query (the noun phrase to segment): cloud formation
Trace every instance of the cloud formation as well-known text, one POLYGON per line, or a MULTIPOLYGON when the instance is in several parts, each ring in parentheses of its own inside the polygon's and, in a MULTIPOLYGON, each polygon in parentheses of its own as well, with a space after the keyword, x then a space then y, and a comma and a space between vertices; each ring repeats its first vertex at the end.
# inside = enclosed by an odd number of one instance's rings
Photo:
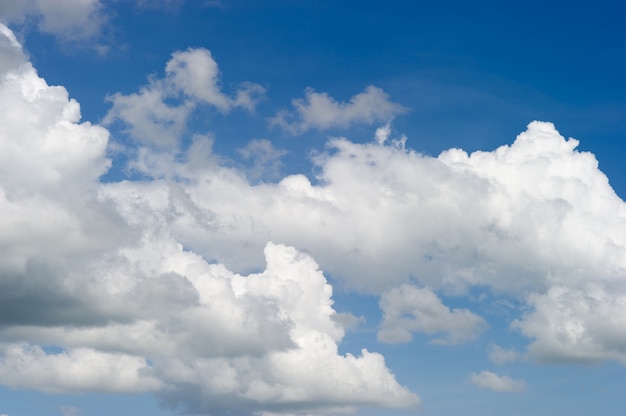
POLYGON ((457 309, 451 310, 443 304, 439 298, 428 288, 420 288, 405 284, 384 293, 380 300, 380 306, 383 313, 383 318, 380 330, 377 335, 378 340, 387 343, 411 342, 413 332, 419 332, 429 334, 444 333, 444 338, 435 338, 432 343, 442 345, 452 345, 470 341, 476 337, 489 326, 483 318, 466 309, 457 309))
MULTIPOLYGON (((251 109, 261 89, 248 84, 229 96, 219 88, 217 65, 207 49, 177 51, 166 65, 165 78, 152 80, 135 94, 115 94, 106 120, 113 129, 117 119, 135 139, 131 165, 144 179, 105 183, 99 180, 112 163, 105 157, 109 133, 103 127, 80 121, 80 108, 63 87, 48 86, 37 74, 9 29, 0 25, 0 212, 0 246, 3 250, 0 267, 0 384, 51 391, 151 391, 171 407, 210 414, 229 409, 243 414, 329 412, 365 406, 411 407, 420 399, 396 381, 380 354, 364 350, 355 355, 338 353, 345 329, 332 305, 332 290, 320 268, 349 288, 381 296, 382 321, 379 340, 404 343, 416 332, 443 335, 433 342, 452 345, 470 340, 487 327, 484 319, 468 309, 449 309, 437 295, 462 296, 474 287, 516 298, 523 304, 511 328, 530 338, 529 356, 539 361, 626 361, 625 321, 626 205, 613 191, 592 154, 575 150, 579 142, 562 137, 551 123, 533 122, 513 143, 485 153, 451 149, 433 158, 406 148, 406 138, 391 140, 391 125, 380 127, 371 143, 358 144, 343 138, 329 140, 326 150, 312 157, 318 177, 293 174, 274 182, 250 181, 251 173, 223 164, 212 151, 212 136, 195 134, 188 148, 179 147, 189 114, 202 103, 224 113, 238 107, 251 109)), ((338 103, 327 95, 310 92, 306 100, 297 101, 294 121, 283 121, 294 132, 385 121, 402 110, 373 86, 347 103, 338 103)), ((257 157, 262 168, 274 169, 282 153, 263 141, 255 141, 241 151, 244 157, 257 157)), ((503 391, 521 390, 522 382, 483 371, 470 377, 476 385, 503 391)), ((491 359, 504 362, 510 357, 502 350, 491 359)))
MULTIPOLYGON (((251 184, 242 171, 222 165, 211 150, 211 140, 200 136, 178 157, 152 149, 141 149, 133 166, 145 176, 160 179, 149 183, 150 197, 144 183, 126 183, 106 191, 129 223, 162 222, 176 239, 206 258, 217 259, 239 274, 260 268, 264 262, 260 252, 267 241, 278 241, 306 250, 333 276, 344 281, 347 287, 381 295, 412 281, 451 296, 460 296, 476 286, 518 299, 530 309, 515 311, 520 315, 511 328, 533 339, 529 351, 536 360, 573 361, 623 360, 626 344, 614 334, 621 328, 626 264, 626 206, 613 190, 592 153, 576 151, 578 140, 563 138, 551 123, 534 122, 510 144, 491 151, 479 151, 469 154, 460 149, 450 149, 433 158, 405 148, 406 138, 392 139, 389 124, 378 129, 373 142, 360 144, 341 138, 328 140, 326 151, 316 154, 312 161, 317 171, 316 184, 302 174, 288 175, 276 183, 251 184), (555 322, 545 327, 538 323, 555 322)), ((397 338, 382 330, 381 339, 407 339, 407 331, 397 338)), ((407 301, 405 308, 418 316, 419 307, 407 301)), ((409 332, 422 327, 411 319, 409 332)))
POLYGON ((368 86, 364 91, 352 97, 349 102, 338 102, 326 93, 317 93, 311 88, 305 89, 305 99, 295 99, 291 102, 296 111, 281 110, 270 121, 270 125, 280 127, 294 135, 299 135, 311 129, 324 130, 335 128, 345 129, 355 124, 362 123, 370 125, 377 122, 385 122, 391 120, 397 115, 409 111, 405 107, 389 100, 389 96, 380 88, 373 86, 368 86))
POLYGON ((209 51, 203 48, 189 49, 173 53, 165 68, 165 78, 159 79, 151 78, 149 84, 141 88, 139 92, 126 95, 117 93, 107 98, 113 105, 103 120, 105 125, 109 125, 116 121, 122 122, 126 127, 126 131, 132 138, 145 145, 161 147, 175 147, 186 130, 186 125, 189 114, 199 104, 208 105, 225 114, 234 108, 241 107, 252 112, 258 100, 264 93, 264 88, 257 84, 243 83, 232 98, 221 91, 218 66, 209 51), (167 99, 175 101, 168 103, 167 99))
POLYGON ((522 392, 525 388, 525 382, 522 380, 515 380, 507 376, 501 376, 489 371, 483 371, 479 373, 472 373, 470 377, 471 382, 478 387, 491 390, 497 392, 522 392))
MULTIPOLYGON (((166 405, 193 412, 220 414, 224 408, 244 415, 259 412, 322 412, 364 405, 406 407, 417 405, 420 399, 397 382, 380 354, 363 350, 357 355, 337 353, 344 332, 332 306, 332 290, 313 258, 285 245, 266 243, 263 251, 265 270, 244 276, 233 272, 220 263, 208 263, 205 258, 186 247, 169 231, 171 219, 183 226, 201 222, 211 227, 211 213, 196 207, 181 184, 167 181, 124 182, 104 184, 98 180, 111 164, 106 155, 108 131, 80 120, 80 108, 63 87, 51 87, 37 74, 6 27, 0 25, 2 56, 11 57, 0 75, 1 110, 0 129, 0 244, 5 250, 0 263, 0 384, 52 392, 102 391, 113 392, 154 392, 166 405), (158 211, 172 203, 172 217, 163 222, 158 211), (138 211, 126 211, 132 200, 141 204, 150 201, 138 211)), ((208 139, 200 137, 187 166, 188 170, 212 168, 201 159, 208 139)), ((177 80, 171 83, 184 91, 177 80)))

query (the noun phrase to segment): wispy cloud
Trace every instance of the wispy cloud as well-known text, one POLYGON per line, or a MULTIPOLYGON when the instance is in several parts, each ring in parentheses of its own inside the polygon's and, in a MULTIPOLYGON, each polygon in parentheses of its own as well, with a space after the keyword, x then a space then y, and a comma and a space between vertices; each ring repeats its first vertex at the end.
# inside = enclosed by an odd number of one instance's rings
POLYGON ((494 345, 489 348, 488 355, 489 359, 496 364, 501 365, 518 360, 520 357, 520 353, 514 350, 510 349, 506 349, 498 345, 494 345))
POLYGON ((380 88, 373 86, 368 86, 364 91, 354 96, 347 102, 338 102, 326 93, 318 93, 309 87, 305 92, 305 98, 292 100, 294 111, 282 110, 269 120, 271 125, 280 127, 294 135, 299 135, 311 129, 324 130, 335 128, 344 129, 358 123, 369 124, 389 121, 399 114, 406 113, 408 109, 389 100, 389 96, 380 88))
POLYGON ((478 387, 498 392, 522 392, 525 388, 525 382, 522 380, 515 380, 507 376, 501 376, 489 371, 483 371, 479 373, 472 373, 470 377, 471 382, 478 387))

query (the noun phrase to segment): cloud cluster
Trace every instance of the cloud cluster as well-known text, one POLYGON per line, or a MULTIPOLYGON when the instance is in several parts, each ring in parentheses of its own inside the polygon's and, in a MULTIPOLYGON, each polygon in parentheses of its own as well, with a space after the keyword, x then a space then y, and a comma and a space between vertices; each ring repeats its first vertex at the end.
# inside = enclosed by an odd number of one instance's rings
POLYGON ((161 147, 175 147, 186 129, 187 119, 192 110, 199 104, 208 105, 225 114, 234 108, 241 107, 253 112, 257 101, 264 93, 264 88, 257 84, 243 83, 233 97, 224 94, 219 83, 219 69, 210 52, 203 48, 191 49, 175 52, 165 68, 165 78, 159 79, 151 78, 149 84, 136 93, 128 95, 117 93, 108 98, 113 105, 103 120, 105 125, 109 125, 116 121, 122 122, 126 127, 126 132, 133 138, 145 145, 161 147), (168 99, 176 99, 175 103, 166 103, 168 99))
MULTIPOLYGON (((348 410, 361 405, 408 407, 418 404, 420 399, 397 382, 380 354, 363 350, 357 355, 337 353, 344 331, 332 306, 332 289, 312 258, 289 246, 267 243, 263 251, 265 270, 245 276, 233 272, 220 263, 212 263, 183 245, 170 230, 170 220, 182 226, 204 223, 210 228, 211 213, 197 208, 182 185, 169 181, 102 183, 98 179, 111 165, 106 156, 108 133, 104 128, 80 121, 80 108, 63 87, 49 87, 28 62, 8 28, 1 26, 3 56, 12 57, 1 75, 0 148, 0 246, 4 247, 0 268, 0 385, 54 392, 81 391, 134 392, 155 392, 166 405, 193 413, 222 414, 225 408, 240 415, 256 412, 320 412, 348 410), (172 206, 171 217, 160 218, 160 210, 172 206), (186 217, 187 209, 195 210, 193 217, 186 217), (135 202, 138 209, 126 211, 135 202)), ((212 84, 212 78, 189 61, 198 82, 212 84)), ((196 97, 220 98, 219 93, 195 90, 196 97)), ((209 57, 203 52, 191 51, 180 60, 209 57)), ((176 59, 172 77, 184 70, 176 59)), ((182 81, 171 80, 172 84, 184 92, 182 81)), ((199 169, 192 157, 187 168, 199 169)), ((201 158, 203 141, 200 137, 197 149, 201 158)))
POLYGON ((489 371, 483 371, 479 373, 472 373, 470 377, 471 382, 478 387, 498 392, 522 392, 525 388, 525 382, 522 380, 515 380, 507 376, 501 376, 489 371))
MULTIPOLYGON (((127 189, 115 202, 136 221, 155 215, 168 224, 175 238, 205 257, 217 259, 240 273, 263 265, 257 251, 268 241, 278 241, 307 250, 329 273, 351 287, 380 295, 412 280, 451 296, 462 295, 474 285, 515 297, 530 306, 512 327, 535 340, 530 350, 536 359, 622 360, 625 345, 613 335, 624 324, 615 316, 622 316, 626 262, 626 207, 613 191, 592 154, 576 151, 577 140, 563 138, 551 123, 533 122, 513 143, 489 152, 476 152, 470 155, 459 149, 451 149, 434 158, 404 148, 404 139, 388 140, 390 133, 381 129, 375 141, 361 145, 342 138, 329 140, 327 150, 315 156, 313 162, 319 172, 314 185, 305 175, 290 175, 275 183, 251 185, 239 171, 225 167, 216 162, 208 144, 199 139, 181 160, 151 151, 141 154, 143 174, 157 178, 166 177, 184 189, 184 193, 166 182, 152 183, 169 203, 156 204, 149 196, 129 197, 139 192, 127 189), (580 327, 586 336, 563 337, 565 326, 580 327), (599 308, 591 295, 606 299, 599 308), (595 323, 602 322, 606 330, 598 330, 595 323), (540 326, 540 322, 555 322, 550 326, 540 326)), ((451 328, 442 324, 427 331, 447 333, 451 328)), ((405 309, 418 316, 419 306, 406 305, 405 309)), ((409 320, 411 329, 420 330, 416 320, 409 320)), ((128 188, 141 186, 129 183, 128 188)))
POLYGON ((380 88, 373 86, 368 86, 364 91, 352 97, 349 102, 338 102, 326 93, 317 93, 311 88, 306 89, 304 99, 295 99, 291 102, 296 111, 281 110, 269 122, 274 126, 279 126, 294 135, 302 134, 311 129, 324 130, 332 128, 339 128, 344 129, 358 123, 372 124, 376 122, 385 122, 391 120, 395 116, 409 111, 400 104, 390 101, 388 95, 380 88))
MULTIPOLYGON (((273 182, 248 180, 255 175, 224 165, 212 151, 211 135, 193 135, 189 148, 179 146, 193 108, 203 104, 225 113, 239 107, 251 110, 262 89, 250 83, 231 95, 221 92, 218 67, 208 50, 194 49, 174 53, 162 77, 129 95, 115 94, 105 122, 114 129, 118 120, 134 139, 131 165, 144 179, 105 183, 98 180, 111 166, 106 154, 109 132, 100 126, 80 122, 80 108, 63 87, 49 87, 28 62, 10 29, 0 25, 0 226, 0 384, 54 391, 153 391, 169 406, 194 413, 281 413, 334 412, 362 405, 410 407, 420 400, 395 380, 380 354, 364 350, 358 355, 337 353, 345 331, 332 305, 332 289, 317 264, 348 288, 379 295, 383 318, 378 336, 383 342, 407 342, 414 332, 436 334, 435 344, 454 344, 474 339, 488 326, 484 319, 468 309, 449 309, 437 295, 462 296, 473 286, 517 298, 524 304, 511 328, 531 338, 528 353, 537 360, 591 362, 614 359, 626 364, 625 316, 626 306, 626 205, 613 191, 592 154, 576 151, 578 141, 562 137, 551 123, 533 122, 513 143, 489 152, 468 153, 453 148, 433 158, 406 148, 406 137, 393 138, 390 124, 379 129, 371 143, 358 144, 344 138, 330 139, 326 149, 313 157, 317 178, 294 174, 273 182)), ((344 128, 356 123, 385 122, 405 109, 372 86, 346 104, 309 90, 305 100, 294 100, 293 122, 286 113, 273 121, 296 135, 310 129, 344 128)), ((266 141, 254 141, 240 152, 274 171, 282 153, 266 141)), ((520 390, 521 382, 484 371, 470 377, 476 385, 503 391, 520 390)), ((507 362, 512 354, 494 350, 493 361, 507 362)))
MULTIPOLYGON (((454 341, 455 330, 443 318, 419 324, 423 306, 398 287, 411 281, 451 296, 462 295, 474 285, 517 298, 530 308, 517 311, 520 315, 511 328, 533 339, 529 352, 537 360, 624 361, 625 343, 618 336, 624 306, 626 263, 626 205, 613 191, 592 153, 576 151, 578 140, 563 138, 551 123, 533 122, 513 143, 488 152, 480 151, 469 154, 460 149, 450 149, 433 158, 405 148, 406 138, 393 139, 389 124, 379 129, 372 143, 357 144, 343 138, 329 139, 326 151, 315 154, 316 184, 304 175, 290 175, 275 183, 250 184, 241 171, 223 166, 211 151, 210 140, 199 136, 180 159, 149 148, 141 151, 134 166, 145 176, 166 179, 151 182, 150 189, 164 202, 158 202, 143 190, 146 184, 128 183, 109 194, 128 221, 140 223, 158 218, 175 238, 204 257, 218 260, 239 273, 261 268, 264 259, 258 254, 267 241, 277 241, 305 249, 332 275, 349 287, 377 294, 397 294, 406 301, 400 311, 388 306, 388 312, 413 316, 406 320, 386 318, 379 339, 397 342, 408 339, 411 331, 448 334, 445 342, 453 343, 480 332, 479 318, 470 311, 456 313, 473 322, 472 331, 454 341)), ((459 317, 439 303, 437 317, 459 317)))

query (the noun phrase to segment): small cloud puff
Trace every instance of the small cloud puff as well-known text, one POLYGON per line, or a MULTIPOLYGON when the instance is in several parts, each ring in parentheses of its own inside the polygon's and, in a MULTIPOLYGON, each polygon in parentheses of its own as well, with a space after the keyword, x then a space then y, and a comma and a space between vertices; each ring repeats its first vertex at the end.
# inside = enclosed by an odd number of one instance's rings
POLYGON ((489 348, 488 355, 489 359, 496 364, 501 365, 518 360, 520 357, 520 353, 514 350, 504 348, 498 345, 494 345, 489 348))
POLYGON ((186 124, 191 111, 199 104, 209 105, 225 114, 236 108, 243 108, 252 112, 265 91, 262 86, 248 82, 242 84, 232 97, 223 93, 219 81, 219 69, 210 52, 203 48, 189 49, 173 53, 165 68, 165 79, 151 79, 148 85, 141 88, 139 92, 128 95, 117 93, 107 98, 113 105, 102 121, 106 126, 120 120, 126 127, 126 132, 140 143, 161 148, 169 148, 177 146, 186 130, 186 124))
POLYGON ((469 380, 475 385, 480 388, 491 390, 497 392, 522 392, 525 388, 525 382, 522 380, 515 380, 507 376, 501 376, 489 371, 483 371, 479 373, 472 373, 469 380))
POLYGON ((434 339, 432 343, 442 345, 454 345, 469 341, 475 338, 488 327, 486 320, 466 309, 457 309, 451 310, 443 304, 439 298, 428 288, 420 288, 409 285, 403 285, 385 292, 382 296, 379 303, 383 313, 383 319, 380 330, 377 335, 378 340, 387 343, 394 343, 409 342, 412 338, 412 332, 418 332, 430 334, 443 333, 444 337, 434 339))
POLYGON ((345 129, 358 123, 370 124, 389 121, 399 114, 406 113, 408 109, 389 100, 389 96, 380 88, 373 86, 368 86, 364 91, 352 97, 349 102, 338 102, 326 93, 317 93, 311 88, 306 89, 304 99, 293 99, 292 104, 295 108, 295 112, 284 110, 277 113, 270 121, 270 125, 280 127, 291 134, 296 135, 302 134, 311 129, 326 130, 333 128, 345 129))

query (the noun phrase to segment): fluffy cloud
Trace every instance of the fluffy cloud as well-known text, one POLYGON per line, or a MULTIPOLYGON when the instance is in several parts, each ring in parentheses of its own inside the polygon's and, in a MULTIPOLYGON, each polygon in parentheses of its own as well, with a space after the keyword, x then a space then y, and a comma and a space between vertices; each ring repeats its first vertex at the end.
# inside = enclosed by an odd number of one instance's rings
MULTIPOLYGON (((235 275, 220 265, 209 265, 198 256, 184 251, 174 244, 126 252, 137 268, 145 268, 146 280, 156 283, 134 282, 127 288, 117 286, 117 297, 133 299, 138 308, 132 315, 134 322, 74 328, 63 326, 41 327, 14 326, 3 331, 3 339, 14 341, 5 345, 0 360, 0 382, 9 386, 35 388, 46 391, 152 391, 160 396, 165 404, 194 413, 219 414, 224 408, 245 413, 260 409, 270 410, 289 409, 300 411, 361 405, 410 406, 419 403, 418 398, 399 385, 386 367, 382 355, 363 350, 360 356, 338 355, 337 344, 343 336, 343 330, 334 322, 330 287, 312 259, 289 247, 270 244, 266 247, 267 267, 263 273, 247 276, 235 275), (195 289, 196 301, 189 299, 190 293, 179 287, 164 284, 159 276, 167 275, 195 289), (61 353, 47 352, 39 347, 15 343, 23 338, 44 345, 60 345, 66 349, 61 353)), ((111 274, 122 273, 114 269, 111 274)))
POLYGON ((127 392, 138 392, 155 390, 161 386, 161 382, 149 373, 145 360, 133 356, 122 354, 109 354, 93 350, 80 348, 65 352, 54 354, 46 353, 41 347, 24 344, 2 344, 0 348, 0 383, 12 387, 26 387, 54 393, 72 391, 127 392))
MULTIPOLYGON (((7 27, 0 26, 2 56, 11 57, 1 73, 0 150, 0 244, 4 250, 0 266, 0 384, 53 392, 71 391, 154 392, 165 404, 193 412, 220 414, 224 408, 246 415, 255 412, 323 412, 363 405, 409 407, 419 403, 419 398, 398 383, 380 355, 363 349, 359 355, 337 353, 344 333, 332 305, 332 289, 312 258, 288 246, 268 243, 260 250, 267 264, 264 271, 243 276, 218 263, 212 263, 182 244, 170 230, 172 220, 183 228, 202 222, 210 229, 212 214, 196 205, 183 185, 167 180, 102 184, 98 179, 111 165, 106 156, 108 133, 104 128, 80 122, 80 108, 63 87, 48 86, 27 61, 7 27), (159 216, 168 210, 168 218, 159 216)), ((211 142, 205 137, 198 137, 185 167, 191 172, 217 168, 202 159, 211 142)), ((157 159, 146 158, 149 167, 161 167, 157 159)))
POLYGON ((177 145, 186 128, 187 117, 197 104, 207 104, 224 113, 240 106, 252 112, 257 101, 264 93, 264 89, 258 84, 246 83, 231 97, 222 93, 219 83, 219 72, 217 64, 208 50, 201 48, 175 52, 165 68, 166 77, 162 79, 150 79, 150 83, 138 92, 127 95, 117 93, 107 98, 112 102, 113 106, 103 120, 108 126, 115 121, 121 121, 127 128, 127 133, 141 143, 160 147, 171 147, 177 145), (174 100, 174 103, 166 103, 166 99, 174 100))
POLYGON ((390 101, 388 95, 380 88, 373 86, 368 86, 364 91, 352 97, 349 102, 338 102, 326 93, 318 93, 309 87, 305 92, 305 98, 292 100, 292 104, 295 108, 295 113, 284 110, 280 111, 270 122, 273 126, 278 126, 295 135, 301 134, 311 129, 324 130, 332 128, 346 128, 354 124, 360 123, 371 124, 382 121, 388 121, 396 115, 404 113, 408 110, 399 104, 390 101))
MULTIPOLYGON (((472 338, 485 326, 483 319, 466 310, 449 310, 435 294, 462 295, 475 285, 525 302, 513 327, 530 338, 529 356, 546 361, 625 361, 626 343, 621 335, 626 313, 626 205, 614 193, 592 154, 576 151, 577 140, 563 138, 551 123, 533 122, 513 143, 489 152, 471 153, 454 148, 432 158, 405 148, 406 139, 389 140, 392 126, 381 127, 372 143, 360 144, 337 138, 312 159, 318 174, 314 183, 304 175, 290 175, 274 183, 251 183, 244 171, 224 165, 211 149, 212 137, 195 135, 188 149, 178 147, 189 113, 202 102, 224 112, 253 103, 254 87, 226 96, 217 85, 217 67, 207 50, 198 49, 174 53, 163 79, 155 80, 134 95, 114 95, 107 122, 120 121, 138 141, 131 167, 143 173, 143 180, 102 183, 99 179, 111 163, 106 157, 107 130, 80 121, 80 108, 63 87, 51 87, 34 72, 8 28, 0 25, 0 126, 0 247, 4 248, 0 264, 0 381, 10 386, 65 390, 153 391, 168 405, 191 412, 220 413, 227 408, 237 412, 296 413, 344 410, 360 405, 411 406, 420 400, 395 380, 381 355, 364 350, 356 356, 337 353, 345 330, 332 305, 332 290, 316 263, 351 289, 382 295, 381 339, 396 342, 410 338, 412 332, 442 333, 439 343, 456 343, 472 338)), ((344 105, 318 93, 300 104, 293 131, 388 119, 399 111, 380 90, 368 90, 344 105), (387 102, 393 110, 376 112, 372 103, 387 102)), ((242 152, 273 166, 278 150, 258 141, 242 152)), ((487 386, 519 386, 516 382, 485 371, 472 377, 487 386)))
MULTIPOLYGON (((108 187, 102 192, 132 224, 160 220, 177 240, 204 257, 214 259, 241 273, 258 269, 264 263, 260 251, 267 241, 278 241, 307 250, 329 273, 345 282, 347 287, 380 295, 410 281, 410 276, 422 286, 451 295, 463 295, 473 285, 522 300, 529 308, 512 327, 533 339, 530 355, 542 360, 621 360, 626 348, 621 340, 610 334, 623 325, 615 316, 622 316, 626 259, 626 204, 615 194, 592 153, 576 151, 578 140, 563 138, 551 123, 533 122, 513 143, 488 152, 480 151, 469 154, 460 149, 450 149, 433 158, 405 148, 406 137, 390 140, 391 126, 382 126, 371 143, 358 144, 342 138, 329 140, 326 151, 313 156, 317 174, 315 186, 305 175, 290 175, 275 183, 250 184, 242 171, 224 166, 211 152, 210 139, 200 137, 179 157, 149 149, 142 149, 134 166, 146 176, 165 180, 108 187), (585 337, 563 336, 565 327, 587 328, 602 320, 610 330, 585 330, 585 337), (595 307, 589 293, 601 293, 611 309, 595 307), (555 325, 539 327, 542 319, 555 325)), ((407 333, 432 324, 410 320, 399 338, 382 331, 381 339, 407 339, 407 333)))
POLYGON ((21 23, 30 18, 35 20, 39 30, 56 35, 65 40, 84 40, 93 38, 101 34, 102 28, 106 21, 106 17, 102 11, 103 7, 99 0, 4 0, 0 6, 0 21, 15 23, 21 23))
POLYGON ((501 376, 489 371, 483 371, 479 373, 472 373, 469 380, 475 385, 481 388, 487 389, 498 392, 519 392, 525 390, 525 382, 522 380, 515 380, 507 376, 501 376))
POLYGON ((614 282, 592 283, 582 287, 570 288, 561 285, 552 287, 546 293, 529 295, 528 303, 534 308, 520 320, 513 322, 512 326, 534 340, 529 347, 530 356, 540 361, 557 362, 568 361, 590 363, 613 360, 626 364, 626 335, 624 331, 626 324, 626 295, 624 283, 614 282))
POLYGON ((420 332, 428 334, 445 333, 444 338, 436 338, 431 342, 442 345, 453 345, 474 339, 478 334, 486 329, 487 325, 484 319, 466 309, 455 309, 451 312, 430 289, 407 285, 403 285, 384 293, 380 300, 380 306, 383 312, 383 319, 380 330, 377 336, 379 340, 388 343, 409 342, 412 338, 412 332, 420 332))

